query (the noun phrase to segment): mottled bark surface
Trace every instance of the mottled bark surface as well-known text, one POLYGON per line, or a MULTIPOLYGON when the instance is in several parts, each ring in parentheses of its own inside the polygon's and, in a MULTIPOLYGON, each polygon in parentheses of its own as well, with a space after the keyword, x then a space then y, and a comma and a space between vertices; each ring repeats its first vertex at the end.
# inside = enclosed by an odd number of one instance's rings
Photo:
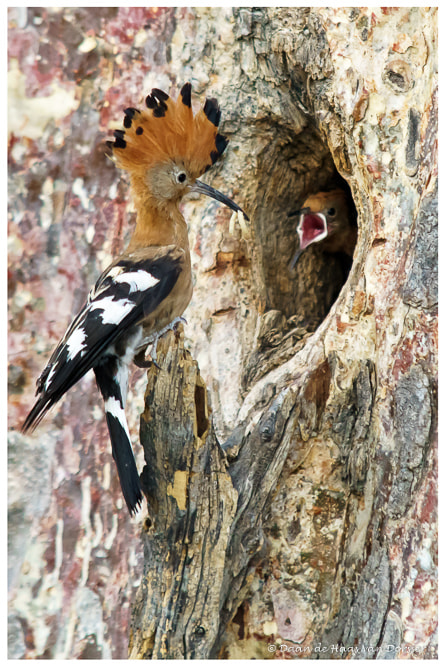
POLYGON ((130 657, 189 658, 345 657, 346 651, 369 657, 436 657, 437 567, 436 467, 437 421, 437 13, 424 8, 90 9, 10 10, 10 422, 10 657, 125 657, 130 636, 130 657), (207 176, 214 186, 232 196, 251 215, 250 236, 229 235, 229 213, 213 202, 188 202, 183 209, 190 227, 196 285, 184 332, 167 336, 159 346, 160 368, 137 373, 129 401, 130 430, 137 442, 138 419, 146 463, 142 477, 148 500, 148 519, 131 522, 123 511, 98 397, 90 376, 74 389, 32 437, 22 437, 16 429, 32 402, 33 382, 97 274, 128 239, 134 219, 124 180, 103 157, 102 144, 124 107, 138 104, 152 86, 168 89, 188 79, 199 96, 216 95, 223 110, 222 132, 231 140, 223 161, 207 176), (349 184, 357 213, 359 236, 349 277, 340 258, 309 248, 292 275, 286 267, 296 248, 295 219, 287 216, 311 193, 342 182, 349 184), (139 532, 141 528, 145 555, 142 573, 139 532), (130 624, 128 598, 134 599, 130 624))

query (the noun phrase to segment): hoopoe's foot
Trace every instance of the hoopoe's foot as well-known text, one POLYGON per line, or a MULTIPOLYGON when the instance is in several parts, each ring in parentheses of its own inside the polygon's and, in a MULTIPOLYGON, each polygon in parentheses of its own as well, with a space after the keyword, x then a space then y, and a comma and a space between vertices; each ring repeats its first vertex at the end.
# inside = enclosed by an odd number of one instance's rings
POLYGON ((149 359, 146 358, 147 348, 141 350, 134 358, 134 363, 141 368, 149 368, 153 363, 158 369, 162 368, 157 364, 157 344, 159 339, 169 330, 176 332, 176 328, 179 323, 188 323, 182 316, 176 318, 168 325, 158 332, 147 341, 147 347, 151 344, 151 349, 149 353, 149 359))

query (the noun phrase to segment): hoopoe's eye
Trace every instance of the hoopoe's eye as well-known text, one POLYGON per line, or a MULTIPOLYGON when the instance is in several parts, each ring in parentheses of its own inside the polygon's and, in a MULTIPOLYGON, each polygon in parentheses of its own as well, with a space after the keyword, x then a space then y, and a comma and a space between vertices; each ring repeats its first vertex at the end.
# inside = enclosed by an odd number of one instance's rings
POLYGON ((332 217, 336 215, 336 209, 333 207, 332 207, 328 209, 327 214, 328 215, 332 217))
POLYGON ((184 172, 180 172, 176 175, 176 179, 178 183, 184 183, 187 177, 186 173, 184 172))

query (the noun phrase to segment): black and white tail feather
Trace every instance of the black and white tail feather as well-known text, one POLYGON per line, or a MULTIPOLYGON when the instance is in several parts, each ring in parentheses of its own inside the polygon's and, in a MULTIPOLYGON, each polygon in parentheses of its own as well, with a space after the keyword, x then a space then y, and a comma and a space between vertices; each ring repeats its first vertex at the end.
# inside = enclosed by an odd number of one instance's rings
POLYGON ((123 494, 130 513, 135 514, 142 502, 142 493, 125 414, 125 408, 129 371, 128 366, 137 352, 145 347, 149 341, 144 341, 140 321, 153 312, 172 290, 178 278, 181 260, 175 252, 163 254, 160 258, 139 259, 136 253, 113 263, 100 277, 91 291, 85 304, 54 351, 47 365, 37 381, 37 400, 25 421, 21 430, 25 431, 36 426, 51 407, 90 369, 94 369, 97 382, 105 403, 106 418, 112 446, 113 457, 116 463, 123 494))

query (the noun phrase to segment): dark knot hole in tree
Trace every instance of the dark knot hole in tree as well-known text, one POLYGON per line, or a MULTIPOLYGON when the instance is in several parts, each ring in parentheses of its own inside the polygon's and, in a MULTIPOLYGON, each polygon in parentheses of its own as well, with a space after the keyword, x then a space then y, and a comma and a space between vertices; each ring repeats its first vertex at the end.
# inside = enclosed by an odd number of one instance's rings
POLYGON ((195 389, 195 404, 196 414, 197 436, 201 439, 209 427, 209 423, 207 415, 206 388, 202 385, 196 384, 195 389))

